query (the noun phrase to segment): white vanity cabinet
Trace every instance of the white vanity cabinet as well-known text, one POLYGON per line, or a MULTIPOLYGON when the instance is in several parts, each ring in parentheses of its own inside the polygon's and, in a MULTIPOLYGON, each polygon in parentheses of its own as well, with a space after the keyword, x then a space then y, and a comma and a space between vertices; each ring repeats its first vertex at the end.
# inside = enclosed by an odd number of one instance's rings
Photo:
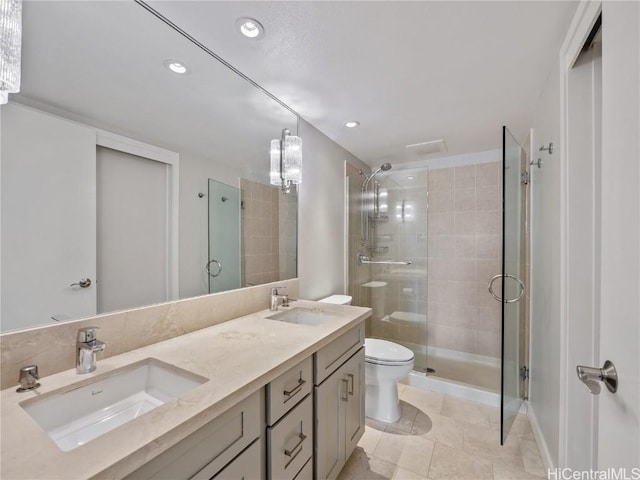
POLYGON ((350 456, 364 432, 365 420, 364 347, 364 324, 360 324, 337 339, 316 353, 314 394, 315 398, 315 440, 314 444, 315 478, 319 480, 336 478, 350 456))
POLYGON ((230 409, 126 477, 127 479, 216 480, 290 480, 335 479, 353 451, 365 429, 364 416, 364 324, 362 322, 273 380, 263 388, 230 409))
POLYGON ((313 436, 313 398, 311 394, 313 383, 313 366, 312 357, 309 357, 268 384, 266 389, 267 395, 267 478, 275 480, 311 480, 312 476, 313 436))
POLYGON ((263 444, 262 437, 264 422, 264 388, 236 405, 163 453, 127 476, 126 479, 209 480, 213 478, 258 480, 264 478, 263 444))

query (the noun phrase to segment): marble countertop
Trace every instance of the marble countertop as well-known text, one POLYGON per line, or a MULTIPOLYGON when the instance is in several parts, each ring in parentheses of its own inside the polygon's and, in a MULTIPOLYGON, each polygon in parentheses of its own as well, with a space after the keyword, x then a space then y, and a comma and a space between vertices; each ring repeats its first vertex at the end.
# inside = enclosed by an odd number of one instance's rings
POLYGON ((369 316, 370 308, 336 305, 300 300, 291 303, 291 307, 319 308, 337 314, 336 318, 317 326, 298 325, 264 318, 276 313, 265 310, 122 354, 104 359, 98 358, 98 370, 86 375, 77 375, 74 369, 41 378, 41 387, 35 392, 17 393, 14 387, 2 391, 0 411, 1 458, 0 475, 3 480, 92 478, 115 479, 125 476, 203 426, 369 316), (69 452, 63 452, 21 407, 20 402, 51 392, 68 389, 70 385, 107 375, 114 370, 147 358, 155 358, 209 379, 209 381, 133 420, 69 452))

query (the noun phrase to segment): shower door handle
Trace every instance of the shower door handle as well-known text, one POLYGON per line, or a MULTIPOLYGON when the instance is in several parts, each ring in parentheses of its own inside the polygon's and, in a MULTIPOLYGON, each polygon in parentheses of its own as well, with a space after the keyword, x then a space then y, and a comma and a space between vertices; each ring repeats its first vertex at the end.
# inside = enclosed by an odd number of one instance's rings
POLYGON ((216 277, 222 272, 222 267, 221 263, 217 260, 213 259, 214 260, 209 261, 206 266, 206 269, 209 275, 210 276, 215 278, 216 277), (217 272, 212 274, 211 269, 211 264, 214 263, 217 265, 217 272))
MULTIPOLYGON (((520 293, 516 298, 510 299, 505 300, 505 303, 513 303, 517 302, 521 299, 525 292, 525 287, 522 281, 513 275, 508 274, 504 274, 505 278, 510 278, 518 282, 520 289, 520 293)), ((488 290, 495 300, 502 303, 503 299, 494 293, 493 289, 493 284, 498 278, 502 278, 503 274, 497 274, 490 279, 488 286, 488 290)))

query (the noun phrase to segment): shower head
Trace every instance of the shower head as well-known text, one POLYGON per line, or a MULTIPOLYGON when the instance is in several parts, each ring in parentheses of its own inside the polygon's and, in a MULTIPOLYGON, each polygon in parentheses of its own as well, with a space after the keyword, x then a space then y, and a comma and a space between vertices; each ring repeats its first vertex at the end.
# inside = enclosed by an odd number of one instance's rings
POLYGON ((368 184, 376 175, 382 171, 387 171, 391 169, 392 165, 388 162, 383 164, 378 168, 371 174, 367 175, 368 174, 363 174, 365 175, 365 179, 362 185, 362 191, 366 191, 368 184))

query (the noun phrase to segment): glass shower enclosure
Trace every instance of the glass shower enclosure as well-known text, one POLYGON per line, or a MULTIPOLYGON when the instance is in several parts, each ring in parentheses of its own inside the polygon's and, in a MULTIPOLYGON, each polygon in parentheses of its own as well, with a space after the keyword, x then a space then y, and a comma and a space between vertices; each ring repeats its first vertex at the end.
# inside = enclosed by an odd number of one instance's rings
POLYGON ((209 178, 208 185, 208 262, 206 266, 210 293, 225 291, 242 287, 241 268, 241 192, 239 188, 233 187, 209 178))
POLYGON ((438 167, 382 169, 366 174, 347 164, 349 211, 349 292, 354 304, 372 308, 372 317, 366 322, 366 336, 392 341, 411 349, 415 359, 414 373, 429 374, 434 381, 452 383, 500 396, 501 416, 500 442, 504 442, 525 395, 525 386, 522 374, 525 350, 524 316, 519 302, 525 290, 521 281, 522 225, 522 188, 520 172, 524 151, 505 127, 503 131, 503 156, 450 165, 441 162, 438 167))

